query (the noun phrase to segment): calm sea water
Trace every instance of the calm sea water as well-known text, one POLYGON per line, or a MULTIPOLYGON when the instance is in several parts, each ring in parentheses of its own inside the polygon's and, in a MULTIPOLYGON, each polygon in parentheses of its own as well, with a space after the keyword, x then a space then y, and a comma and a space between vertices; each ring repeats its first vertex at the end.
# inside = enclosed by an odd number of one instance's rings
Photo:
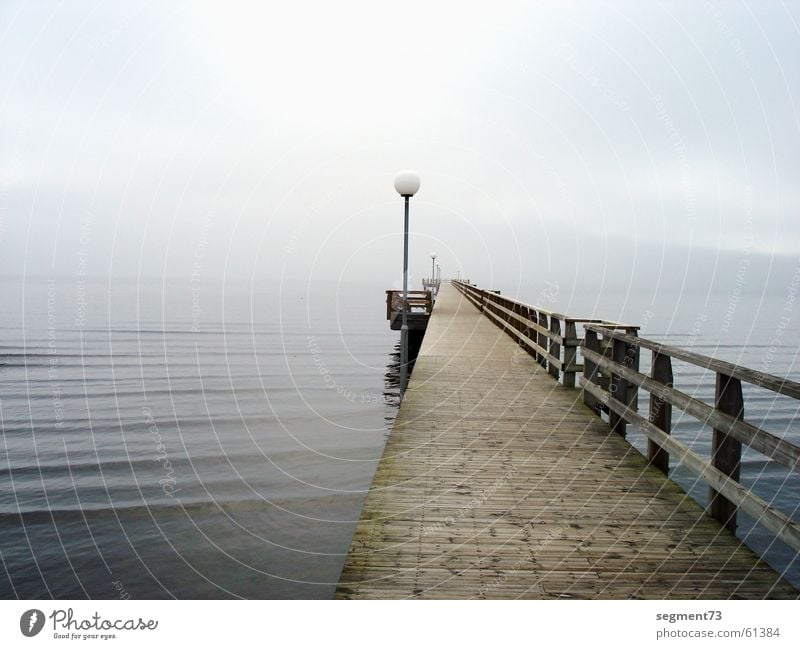
POLYGON ((385 326, 381 289, 369 298, 301 288, 263 291, 229 287, 120 283, 43 282, 4 283, 0 370, 3 443, 0 449, 0 594, 4 597, 150 597, 293 597, 331 597, 397 404, 391 369, 396 335, 385 326))
MULTIPOLYGON (((49 281, 3 282, 0 351, 0 422, 4 436, 0 452, 0 597, 181 597, 327 598, 332 595, 365 496, 396 410, 396 333, 387 329, 383 308, 383 285, 356 288, 211 286, 154 283, 49 281)), ((574 313, 642 323, 643 334, 799 380, 797 360, 800 332, 794 322, 778 329, 778 319, 787 302, 780 296, 754 306, 743 297, 728 322, 723 307, 686 295, 660 301, 658 308, 646 296, 598 306, 592 296, 553 295, 553 306, 574 313)), ((748 451, 742 480, 797 520, 800 480, 748 451)), ((753 389, 747 393, 747 418, 796 442, 800 441, 797 404, 753 389)), ((739 534, 796 584, 800 584, 800 567, 794 554, 742 516, 739 534)), ((713 376, 675 365, 676 385, 701 398, 713 396, 713 376)), ((674 434, 707 455, 710 431, 676 412, 674 434)), ((679 466, 672 476, 702 502, 707 489, 679 466)), ((529 286, 519 296, 542 303, 538 289, 529 286)), ((644 439, 633 430, 628 438, 641 450, 644 439)))

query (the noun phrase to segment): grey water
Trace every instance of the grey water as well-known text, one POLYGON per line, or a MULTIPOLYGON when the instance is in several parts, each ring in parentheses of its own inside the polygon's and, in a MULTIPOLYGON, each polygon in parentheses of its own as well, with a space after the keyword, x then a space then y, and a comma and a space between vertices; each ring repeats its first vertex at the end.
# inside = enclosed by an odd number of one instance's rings
MULTIPOLYGON (((332 595, 365 497, 397 408, 397 335, 385 322, 383 285, 373 282, 343 287, 280 282, 254 286, 242 281, 199 285, 187 282, 41 280, 6 280, 1 284, 0 347, 0 598, 327 598, 332 595)), ((779 326, 786 299, 739 300, 735 316, 721 321, 725 309, 701 296, 677 295, 654 301, 647 295, 620 294, 619 304, 562 291, 553 305, 573 313, 641 323, 642 334, 798 380, 797 356, 800 334, 795 320, 779 326)), ((796 476, 747 451, 742 480, 797 521, 800 486, 796 476)), ((800 441, 797 404, 755 389, 746 394, 747 419, 795 442, 800 441)), ((738 534, 795 584, 800 585, 797 556, 743 516, 738 534)), ((700 398, 713 396, 713 377, 689 367, 676 369, 676 386, 700 398)), ((710 431, 675 412, 675 435, 707 455, 710 431)), ((671 475, 702 503, 706 488, 678 465, 671 475)), ((534 285, 519 289, 520 298, 541 302, 542 295, 534 285)), ((628 439, 642 450, 644 439, 633 430, 628 439)))
POLYGON ((0 597, 182 598, 330 598, 397 405, 395 337, 385 325, 382 287, 368 296, 286 286, 260 288, 131 282, 47 281, 3 282, 0 350, 0 561, 0 597))

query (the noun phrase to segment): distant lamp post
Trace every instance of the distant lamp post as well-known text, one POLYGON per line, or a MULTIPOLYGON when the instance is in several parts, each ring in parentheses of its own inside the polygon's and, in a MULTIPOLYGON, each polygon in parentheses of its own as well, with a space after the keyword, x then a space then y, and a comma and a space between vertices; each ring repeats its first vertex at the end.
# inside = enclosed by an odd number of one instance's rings
POLYGON ((436 262, 436 279, 437 293, 440 282, 441 278, 441 271, 440 264, 436 262))
POLYGON ((400 377, 400 393, 402 398, 406 387, 408 366, 408 325, 407 321, 408 305, 408 243, 409 221, 409 200, 419 190, 420 184, 419 176, 414 171, 402 171, 396 174, 394 182, 395 189, 404 199, 404 246, 403 269, 403 290, 401 334, 400 377))
POLYGON ((434 266, 437 256, 436 252, 431 252, 430 255, 432 262, 431 282, 435 282, 435 268, 434 266))

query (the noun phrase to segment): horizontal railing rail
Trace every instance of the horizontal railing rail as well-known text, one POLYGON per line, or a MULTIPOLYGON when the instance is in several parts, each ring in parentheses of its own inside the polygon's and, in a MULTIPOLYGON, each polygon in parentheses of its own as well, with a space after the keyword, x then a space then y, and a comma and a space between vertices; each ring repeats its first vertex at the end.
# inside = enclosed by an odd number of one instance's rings
POLYGON ((577 318, 501 296, 498 291, 483 290, 466 282, 452 281, 457 289, 493 322, 507 333, 557 380, 560 376, 564 386, 575 387, 575 373, 582 372, 581 385, 584 403, 598 414, 607 413, 610 430, 625 436, 628 425, 637 425, 647 440, 646 457, 650 463, 665 473, 669 471, 670 455, 709 486, 707 512, 734 532, 739 509, 751 516, 795 551, 800 551, 800 526, 789 517, 742 485, 740 481, 742 444, 794 472, 800 472, 800 447, 745 420, 742 382, 800 401, 800 383, 641 337, 638 326, 590 318, 577 318), (672 359, 715 373, 715 399, 712 405, 674 388, 672 359), (671 435, 673 406, 712 429, 710 460, 705 459, 671 435), (641 348, 651 352, 651 368, 649 376, 639 372, 641 348), (645 417, 638 412, 639 390, 649 393, 649 411, 645 417), (577 336, 577 324, 583 328, 583 337, 577 336), (584 361, 577 364, 578 352, 584 361))

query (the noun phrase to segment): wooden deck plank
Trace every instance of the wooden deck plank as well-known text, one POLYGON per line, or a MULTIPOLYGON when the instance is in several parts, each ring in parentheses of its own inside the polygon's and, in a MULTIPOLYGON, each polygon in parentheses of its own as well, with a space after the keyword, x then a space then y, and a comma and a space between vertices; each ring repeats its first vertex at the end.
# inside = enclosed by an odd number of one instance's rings
POLYGON ((335 596, 344 598, 798 598, 798 592, 691 499, 583 405, 579 390, 563 387, 453 288, 443 284, 427 329, 413 375, 366 500, 335 596))

